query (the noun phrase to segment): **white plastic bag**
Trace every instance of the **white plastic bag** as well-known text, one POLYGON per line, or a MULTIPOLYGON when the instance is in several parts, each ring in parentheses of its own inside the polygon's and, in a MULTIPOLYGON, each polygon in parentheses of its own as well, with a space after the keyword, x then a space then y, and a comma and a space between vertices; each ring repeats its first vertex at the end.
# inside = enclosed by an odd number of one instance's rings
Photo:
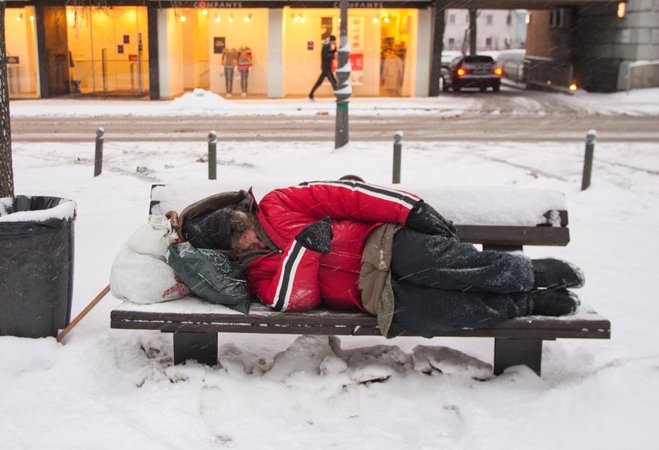
POLYGON ((178 278, 172 268, 168 266, 167 261, 169 244, 175 242, 178 237, 176 231, 172 229, 169 219, 161 215, 152 215, 148 224, 141 226, 122 247, 114 261, 111 269, 110 280, 111 292, 116 297, 126 299, 136 303, 147 304, 182 298, 191 294, 189 289, 178 278))

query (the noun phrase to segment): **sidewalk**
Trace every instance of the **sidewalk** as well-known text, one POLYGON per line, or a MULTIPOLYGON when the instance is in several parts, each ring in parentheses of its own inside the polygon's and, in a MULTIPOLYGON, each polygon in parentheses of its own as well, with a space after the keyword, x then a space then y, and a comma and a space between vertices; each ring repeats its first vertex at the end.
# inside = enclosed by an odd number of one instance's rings
MULTIPOLYGON (((414 98, 406 97, 389 98, 385 97, 351 98, 349 106, 351 115, 379 116, 430 115, 445 113, 491 113, 498 110, 521 114, 541 110, 550 115, 559 107, 573 111, 581 110, 590 114, 618 115, 622 114, 641 115, 659 115, 659 88, 639 89, 630 93, 620 92, 608 94, 585 93, 573 96, 560 95, 554 92, 530 91, 522 90, 516 88, 503 90, 498 94, 482 94, 478 92, 444 93, 437 97, 414 98)), ((112 116, 167 117, 190 116, 252 116, 263 115, 308 116, 310 112, 325 112, 334 116, 336 105, 334 98, 320 98, 313 102, 302 99, 256 99, 227 100, 219 95, 205 91, 203 96, 187 93, 177 99, 164 101, 120 100, 87 100, 47 99, 10 101, 10 110, 12 117, 105 117, 112 116)))

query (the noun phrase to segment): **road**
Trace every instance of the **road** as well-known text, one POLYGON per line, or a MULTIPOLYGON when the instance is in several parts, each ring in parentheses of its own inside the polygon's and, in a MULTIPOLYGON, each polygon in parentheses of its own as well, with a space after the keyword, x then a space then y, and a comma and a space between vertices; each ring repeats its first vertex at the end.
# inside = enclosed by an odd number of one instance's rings
MULTIPOLYGON (((360 110, 350 114, 350 141, 379 141, 392 139, 395 131, 403 131, 405 141, 485 141, 500 140, 525 142, 544 141, 582 141, 589 130, 596 129, 598 142, 659 142, 659 121, 656 116, 646 115, 595 114, 566 102, 564 95, 531 92, 507 89, 498 94, 487 93, 449 94, 460 100, 459 94, 471 102, 478 101, 478 110, 471 112, 467 109, 430 110, 421 108, 408 110, 398 113, 394 111, 360 110)), ((183 116, 120 116, 61 118, 45 117, 12 117, 12 141, 17 142, 80 142, 92 140, 98 127, 104 128, 106 138, 115 141, 197 141, 204 138, 210 130, 216 130, 219 140, 232 141, 306 141, 333 140, 335 123, 334 115, 319 115, 320 111, 312 110, 307 114, 292 115, 264 114, 257 115, 183 116)))

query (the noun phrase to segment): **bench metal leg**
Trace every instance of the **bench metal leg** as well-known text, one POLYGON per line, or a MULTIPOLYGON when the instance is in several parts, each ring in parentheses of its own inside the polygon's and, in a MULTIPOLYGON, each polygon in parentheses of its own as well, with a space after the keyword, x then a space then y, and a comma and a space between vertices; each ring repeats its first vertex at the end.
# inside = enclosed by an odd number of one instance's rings
POLYGON ((506 368, 513 366, 522 364, 528 366, 540 376, 541 374, 542 344, 542 339, 515 339, 495 338, 494 373, 496 375, 503 373, 506 368))
POLYGON ((217 333, 197 332, 175 332, 173 336, 174 348, 174 364, 179 364, 191 359, 203 364, 212 365, 216 365, 218 358, 218 350, 217 333))

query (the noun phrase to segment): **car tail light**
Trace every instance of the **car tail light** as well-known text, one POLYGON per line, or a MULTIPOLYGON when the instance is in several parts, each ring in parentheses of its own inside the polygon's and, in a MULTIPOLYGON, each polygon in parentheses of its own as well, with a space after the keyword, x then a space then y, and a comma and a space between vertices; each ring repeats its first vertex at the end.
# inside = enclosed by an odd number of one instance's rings
POLYGON ((466 74, 466 71, 463 69, 461 68, 457 70, 457 74, 458 76, 462 76, 466 74))
POLYGON ((495 67, 494 73, 497 75, 502 75, 503 72, 502 69, 497 67, 496 69, 495 67))

